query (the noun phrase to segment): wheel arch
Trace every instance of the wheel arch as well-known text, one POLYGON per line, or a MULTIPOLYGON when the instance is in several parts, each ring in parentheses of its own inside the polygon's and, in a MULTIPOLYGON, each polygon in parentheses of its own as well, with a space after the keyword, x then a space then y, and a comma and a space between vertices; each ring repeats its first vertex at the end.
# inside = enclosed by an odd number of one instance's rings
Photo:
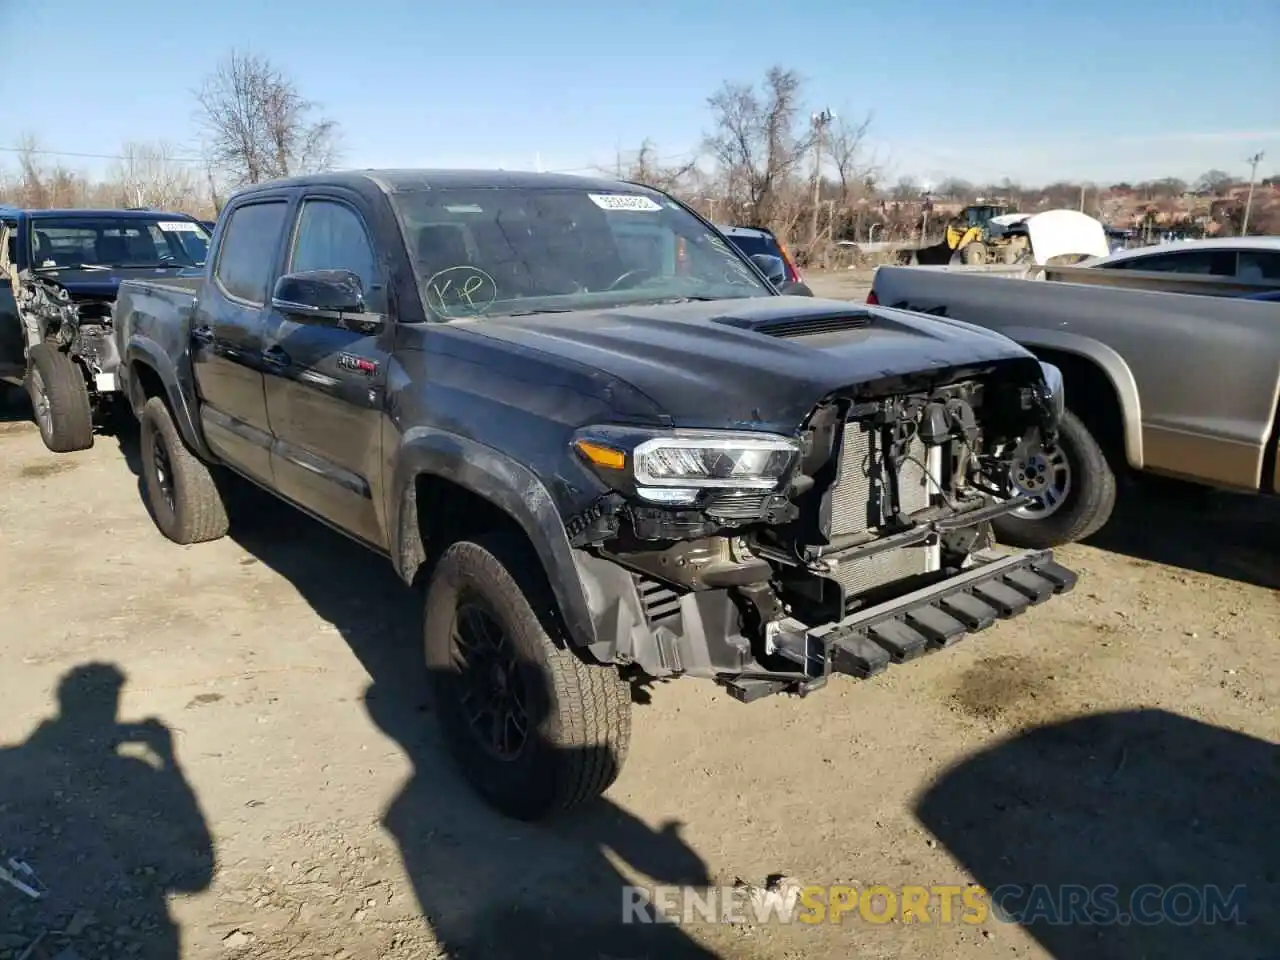
POLYGON ((1111 440, 1123 449, 1125 458, 1131 469, 1142 470, 1144 462, 1140 397, 1135 379, 1128 364, 1118 352, 1101 342, 1064 331, 1011 327, 1000 331, 1032 352, 1040 359, 1058 366, 1063 374, 1067 406, 1081 418, 1100 441, 1111 440), (1120 424, 1107 425, 1108 406, 1120 417, 1120 424), (1081 401, 1073 402, 1073 381, 1076 390, 1085 398, 1081 401), (1097 387, 1108 387, 1106 397, 1100 396, 1097 387))
POLYGON ((180 383, 176 367, 166 352, 154 341, 135 337, 128 345, 124 359, 127 370, 126 387, 129 403, 135 417, 140 417, 144 404, 153 396, 163 396, 183 440, 203 459, 212 462, 212 455, 203 442, 203 437, 197 426, 193 409, 180 383))
POLYGON ((392 561, 399 576, 409 585, 422 585, 447 540, 505 529, 521 536, 537 559, 569 639, 577 647, 590 648, 599 640, 562 517, 544 483, 527 468, 491 447, 444 431, 422 430, 406 433, 397 456, 392 489, 395 495, 389 513, 392 561), (438 510, 428 513, 423 509, 426 498, 440 501, 438 510))

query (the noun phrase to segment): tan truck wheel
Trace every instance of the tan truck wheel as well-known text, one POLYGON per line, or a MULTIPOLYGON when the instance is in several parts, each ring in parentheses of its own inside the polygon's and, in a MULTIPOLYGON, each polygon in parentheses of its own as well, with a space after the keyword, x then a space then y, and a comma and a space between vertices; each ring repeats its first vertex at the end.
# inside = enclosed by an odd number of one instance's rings
POLYGON ((1057 444, 1014 468, 1022 474, 1019 483, 1042 492, 1039 503, 992 520, 993 531, 1000 542, 1023 548, 1046 549, 1085 539, 1100 530, 1110 519, 1116 500, 1116 478, 1102 450, 1082 422, 1068 410, 1061 421, 1057 444))

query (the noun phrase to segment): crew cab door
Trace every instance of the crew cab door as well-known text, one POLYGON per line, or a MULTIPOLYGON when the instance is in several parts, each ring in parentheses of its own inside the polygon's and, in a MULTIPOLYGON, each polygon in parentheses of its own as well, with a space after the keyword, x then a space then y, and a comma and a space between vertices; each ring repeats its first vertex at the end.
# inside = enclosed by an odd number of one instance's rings
POLYGON ((274 474, 278 491, 302 507, 380 549, 387 545, 381 517, 381 422, 384 406, 384 389, 392 325, 388 311, 387 282, 377 258, 366 214, 356 197, 336 192, 305 194, 300 204, 282 273, 342 269, 356 273, 364 287, 367 313, 381 315, 382 328, 366 335, 336 325, 272 308, 267 327, 264 349, 267 410, 274 438, 274 474))
POLYGON ((290 207, 288 195, 267 195, 234 207, 224 227, 208 282, 204 285, 191 320, 191 357, 200 406, 200 420, 205 439, 211 450, 227 464, 263 482, 272 481, 271 434, 264 392, 262 353, 266 313, 290 207))

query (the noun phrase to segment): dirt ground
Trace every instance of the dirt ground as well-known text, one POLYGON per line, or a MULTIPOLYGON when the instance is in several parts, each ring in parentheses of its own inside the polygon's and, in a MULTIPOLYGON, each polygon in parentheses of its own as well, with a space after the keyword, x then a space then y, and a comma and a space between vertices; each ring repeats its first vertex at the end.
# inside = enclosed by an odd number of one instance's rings
POLYGON ((656 686, 636 708, 631 755, 619 782, 600 805, 562 823, 535 828, 506 822, 482 808, 441 759, 419 660, 416 601, 381 560, 287 509, 269 511, 218 543, 180 549, 157 533, 139 495, 133 440, 101 436, 90 452, 50 455, 20 406, 0 417, 0 856, 29 863, 49 892, 37 902, 0 881, 0 958, 148 958, 717 957, 721 958, 1274 957, 1280 923, 1271 907, 1280 887, 1280 509, 1246 500, 1131 496, 1099 542, 1059 551, 1081 580, 1073 593, 872 682, 838 678, 814 697, 739 704, 711 685, 688 680, 656 686), (841 924, 620 926, 622 882, 759 884, 776 873, 810 884, 1116 884, 1245 885, 1243 926, 1017 925, 990 918, 985 923, 871 923, 851 913, 841 924))
POLYGON ((857 301, 864 301, 871 288, 875 269, 822 270, 806 271, 804 275, 806 282, 816 296, 857 301))

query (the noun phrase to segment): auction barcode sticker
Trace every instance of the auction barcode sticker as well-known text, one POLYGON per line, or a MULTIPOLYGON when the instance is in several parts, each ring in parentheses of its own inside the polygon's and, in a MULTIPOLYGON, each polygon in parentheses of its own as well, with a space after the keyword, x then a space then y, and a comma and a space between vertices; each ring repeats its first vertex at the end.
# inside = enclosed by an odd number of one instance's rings
POLYGON ((624 194, 594 194, 589 194, 590 199, 598 206, 605 210, 618 211, 632 211, 655 212, 660 211, 661 207, 651 199, 642 195, 624 194))
POLYGON ((188 221, 166 221, 158 223, 158 227, 163 231, 168 232, 199 232, 199 227, 194 222, 188 221))

